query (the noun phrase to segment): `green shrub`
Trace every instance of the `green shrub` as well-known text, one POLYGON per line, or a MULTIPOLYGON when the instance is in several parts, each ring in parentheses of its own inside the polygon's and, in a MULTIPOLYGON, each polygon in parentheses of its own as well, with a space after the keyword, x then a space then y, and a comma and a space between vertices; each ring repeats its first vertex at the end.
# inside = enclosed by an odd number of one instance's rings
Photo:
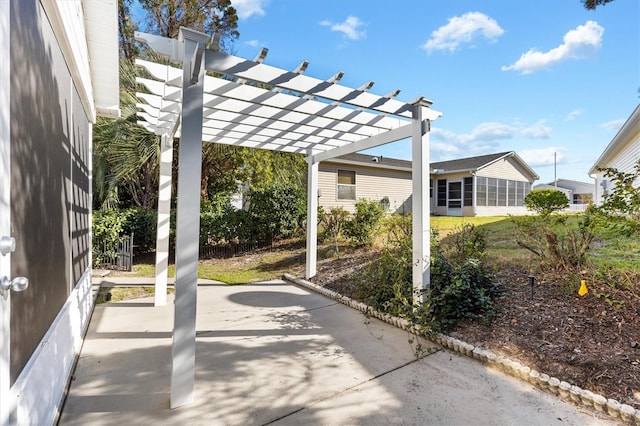
POLYGON ((345 225, 345 234, 351 241, 354 246, 358 247, 371 246, 373 241, 374 233, 381 219, 384 215, 384 211, 380 202, 376 201, 369 201, 365 199, 360 199, 355 204, 355 215, 345 225))
POLYGON ((483 261, 486 240, 484 232, 473 226, 463 226, 457 230, 458 236, 454 236, 445 249, 441 248, 437 231, 433 231, 431 238, 430 286, 424 295, 423 305, 414 305, 412 277, 412 267, 413 263, 411 221, 410 216, 392 215, 387 222, 389 239, 377 258, 373 260, 355 280, 356 289, 354 295, 358 299, 380 311, 409 319, 413 322, 433 331, 443 331, 462 318, 491 320, 496 311, 494 300, 500 289, 494 281, 492 272, 483 261))
POLYGON ((306 203, 304 191, 299 186, 289 183, 276 184, 268 188, 251 191, 249 195, 249 212, 258 235, 262 238, 290 237, 300 230, 306 215, 306 203))
POLYGON ((564 193, 555 189, 538 189, 530 191, 524 199, 524 205, 529 209, 541 215, 546 216, 569 207, 569 201, 564 193))
POLYGON ((93 212, 92 219, 92 249, 94 266, 103 262, 102 255, 104 253, 110 257, 116 253, 118 244, 125 228, 130 211, 128 210, 98 210, 93 212))
POLYGON ((586 261, 589 248, 595 236, 594 231, 597 225, 591 214, 588 212, 578 218, 575 224, 568 224, 568 215, 515 216, 511 218, 517 230, 516 243, 538 257, 542 268, 561 270, 580 270, 586 261))
POLYGON ((342 207, 333 207, 328 213, 322 212, 322 224, 323 230, 321 234, 324 241, 330 237, 334 243, 334 247, 336 256, 339 256, 339 241, 347 222, 348 212, 342 207))
POLYGON ((156 238, 157 220, 157 211, 154 209, 147 209, 139 207, 128 209, 123 213, 126 219, 122 229, 123 235, 134 235, 134 245, 138 251, 145 252, 155 248, 157 240, 156 238))

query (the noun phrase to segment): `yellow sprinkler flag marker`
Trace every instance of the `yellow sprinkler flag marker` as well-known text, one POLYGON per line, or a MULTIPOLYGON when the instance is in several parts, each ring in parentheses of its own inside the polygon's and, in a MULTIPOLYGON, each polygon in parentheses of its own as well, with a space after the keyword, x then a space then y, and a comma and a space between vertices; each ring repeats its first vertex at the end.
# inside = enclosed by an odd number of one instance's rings
POLYGON ((588 292, 588 290, 586 284, 586 280, 581 280, 581 284, 579 289, 578 292, 579 295, 582 296, 586 295, 588 292))

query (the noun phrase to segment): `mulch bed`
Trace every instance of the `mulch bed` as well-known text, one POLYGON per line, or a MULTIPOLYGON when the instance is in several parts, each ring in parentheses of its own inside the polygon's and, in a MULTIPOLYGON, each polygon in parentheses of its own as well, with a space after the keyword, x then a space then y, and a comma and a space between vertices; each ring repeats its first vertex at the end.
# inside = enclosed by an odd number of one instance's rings
MULTIPOLYGON (((577 294, 577 284, 567 282, 562 275, 537 277, 532 297, 526 274, 515 269, 500 271, 496 277, 506 291, 498 298, 499 312, 489 326, 477 321, 463 320, 445 334, 518 361, 531 368, 640 410, 640 298, 636 295, 609 287, 589 287, 589 293, 582 297, 577 294)), ((311 281, 345 295, 352 295, 353 283, 350 278, 366 265, 373 253, 361 250, 341 257, 319 262, 317 275, 311 281)))

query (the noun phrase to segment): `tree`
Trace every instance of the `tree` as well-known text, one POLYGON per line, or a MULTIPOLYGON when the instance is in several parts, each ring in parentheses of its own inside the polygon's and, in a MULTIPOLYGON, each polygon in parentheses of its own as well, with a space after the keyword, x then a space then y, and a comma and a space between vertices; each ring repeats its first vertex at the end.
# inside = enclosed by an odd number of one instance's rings
POLYGON ((137 124, 137 112, 135 92, 136 88, 136 70, 132 63, 123 58, 120 62, 120 101, 121 117, 115 120, 111 119, 99 118, 94 127, 94 164, 93 177, 96 208, 111 208, 137 206, 147 208, 153 207, 157 199, 159 146, 157 136, 147 131, 137 124), (125 195, 128 195, 129 201, 124 203, 125 195))
POLYGON ((582 0, 582 2, 587 10, 595 10, 598 6, 603 5, 605 5, 614 0, 582 0))
POLYGON ((236 10, 231 4, 231 0, 138 0, 146 14, 144 21, 147 25, 144 29, 158 35, 170 38, 177 38, 181 26, 204 32, 212 36, 216 33, 219 37, 224 51, 231 47, 229 43, 238 38, 239 34, 237 29, 238 19, 236 10))
POLYGON ((565 194, 555 189, 540 189, 538 190, 532 190, 524 199, 524 205, 529 209, 543 216, 547 216, 553 213, 564 209, 569 206, 569 201, 565 194))

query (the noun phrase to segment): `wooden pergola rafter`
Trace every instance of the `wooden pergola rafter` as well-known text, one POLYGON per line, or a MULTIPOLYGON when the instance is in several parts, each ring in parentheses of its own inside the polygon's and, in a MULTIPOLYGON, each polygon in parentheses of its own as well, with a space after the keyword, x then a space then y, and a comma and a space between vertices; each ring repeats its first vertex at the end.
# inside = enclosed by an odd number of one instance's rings
POLYGON ((173 62, 182 63, 182 68, 140 60, 135 63, 145 69, 149 77, 136 80, 146 88, 148 93, 138 93, 140 124, 161 137, 161 155, 156 272, 156 305, 166 304, 166 297, 172 148, 173 138, 181 138, 178 165, 178 194, 176 242, 175 314, 172 353, 171 406, 176 407, 192 401, 195 365, 195 320, 199 227, 201 144, 205 142, 306 154, 308 174, 306 278, 316 275, 318 167, 320 161, 408 138, 412 139, 413 223, 413 285, 417 296, 429 285, 429 165, 428 142, 430 122, 442 114, 430 108, 431 102, 421 96, 407 103, 397 100, 399 89, 382 96, 371 93, 373 81, 356 88, 341 85, 342 71, 325 80, 304 75, 309 65, 305 60, 293 72, 265 64, 267 49, 262 49, 253 61, 226 54, 207 35, 181 27, 179 38, 175 40, 136 32, 136 38, 173 62), (214 75, 205 75, 205 69, 214 75))

